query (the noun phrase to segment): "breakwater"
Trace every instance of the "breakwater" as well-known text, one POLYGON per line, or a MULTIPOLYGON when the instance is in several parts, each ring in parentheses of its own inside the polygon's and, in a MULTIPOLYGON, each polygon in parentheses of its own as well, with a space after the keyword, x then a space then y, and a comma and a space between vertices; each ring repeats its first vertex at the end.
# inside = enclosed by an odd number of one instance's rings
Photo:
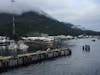
POLYGON ((66 48, 67 49, 57 49, 46 51, 40 51, 33 53, 29 53, 17 55, 16 57, 11 56, 5 57, 0 57, 0 73, 3 72, 7 71, 11 69, 23 66, 26 66, 40 61, 49 59, 57 57, 66 56, 71 54, 71 50, 66 48))

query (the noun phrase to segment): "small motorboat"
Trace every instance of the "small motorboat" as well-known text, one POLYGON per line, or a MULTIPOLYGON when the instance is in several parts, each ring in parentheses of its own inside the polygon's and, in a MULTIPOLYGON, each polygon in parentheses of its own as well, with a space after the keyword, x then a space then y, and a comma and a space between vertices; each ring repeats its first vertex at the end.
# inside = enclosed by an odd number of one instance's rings
POLYGON ((91 41, 95 42, 97 40, 94 39, 91 41))

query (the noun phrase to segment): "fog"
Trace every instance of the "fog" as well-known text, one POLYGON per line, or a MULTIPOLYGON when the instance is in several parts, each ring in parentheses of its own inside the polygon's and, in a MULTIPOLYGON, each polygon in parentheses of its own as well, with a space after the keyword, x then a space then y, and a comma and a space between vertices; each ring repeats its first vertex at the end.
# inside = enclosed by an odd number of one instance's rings
POLYGON ((0 0, 0 13, 11 13, 20 14, 24 12, 31 11, 35 11, 41 14, 44 14, 44 12, 48 14, 54 18, 60 21, 74 23, 72 24, 79 25, 80 25, 86 28, 86 29, 97 30, 95 31, 100 31, 99 28, 100 30, 100 9, 99 11, 100 7, 100 0, 15 0, 14 4, 13 2, 12 4, 11 0, 0 0))

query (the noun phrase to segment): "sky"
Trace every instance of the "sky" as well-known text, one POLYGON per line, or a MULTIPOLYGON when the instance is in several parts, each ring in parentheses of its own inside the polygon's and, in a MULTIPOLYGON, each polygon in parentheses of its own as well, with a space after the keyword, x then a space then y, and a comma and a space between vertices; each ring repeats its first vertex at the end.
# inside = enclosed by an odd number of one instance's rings
POLYGON ((0 0, 0 12, 4 12, 15 13, 19 14, 23 12, 33 10, 37 11, 41 13, 40 10, 44 11, 45 12, 51 16, 52 17, 60 21, 67 22, 69 22, 75 25, 81 25, 81 27, 85 27, 87 29, 98 31, 100 31, 100 0, 15 0, 16 2, 12 4, 10 1, 12 0, 0 0), (12 6, 13 4, 13 8, 12 6))

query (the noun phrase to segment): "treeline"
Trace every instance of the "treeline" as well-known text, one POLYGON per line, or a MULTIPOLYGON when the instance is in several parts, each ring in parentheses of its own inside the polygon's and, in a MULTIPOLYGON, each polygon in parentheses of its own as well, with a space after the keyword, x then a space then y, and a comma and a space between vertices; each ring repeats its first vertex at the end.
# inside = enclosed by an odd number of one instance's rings
MULTIPOLYGON (((36 32, 45 33, 51 35, 78 35, 82 34, 95 35, 100 35, 100 32, 89 31, 89 30, 86 31, 79 29, 72 28, 73 24, 60 22, 52 18, 48 17, 44 15, 41 15, 35 12, 25 12, 27 13, 23 13, 22 15, 15 15, 16 31, 17 34, 22 36, 26 36, 27 34, 36 32)), ((6 35, 11 36, 12 34, 12 15, 14 14, 1 13, 0 16, 0 35, 6 35)))

